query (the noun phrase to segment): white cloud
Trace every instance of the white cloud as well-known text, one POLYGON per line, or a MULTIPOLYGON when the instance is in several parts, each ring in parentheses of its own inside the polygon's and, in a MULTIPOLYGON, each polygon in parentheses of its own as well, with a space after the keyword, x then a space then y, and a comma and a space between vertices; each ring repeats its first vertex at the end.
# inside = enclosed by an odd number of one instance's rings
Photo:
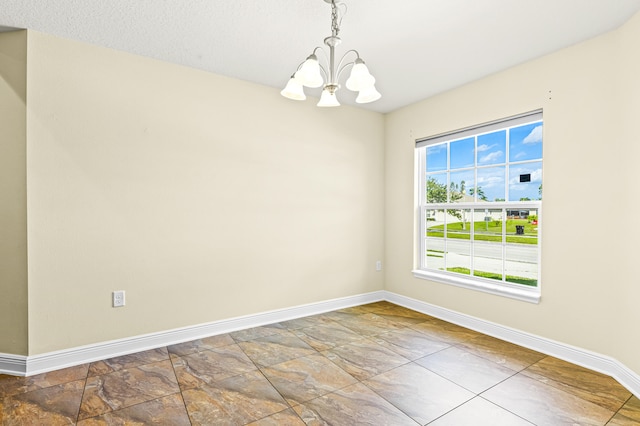
POLYGON ((504 187, 504 181, 502 177, 490 176, 486 177, 483 177, 478 179, 478 187, 486 188, 490 188, 494 187, 498 185, 504 187))
POLYGON ((497 146, 497 144, 494 144, 490 146, 486 144, 482 144, 477 147, 477 152, 483 152, 491 149, 497 146))
POLYGON ((479 162, 482 163, 492 162, 497 160, 501 158, 504 152, 500 151, 495 151, 485 156, 480 158, 479 162))
POLYGON ((514 159, 517 159, 515 160, 522 158, 526 156, 526 153, 524 152, 519 152, 519 153, 515 155, 514 159))
POLYGON ((523 144, 531 144, 538 143, 542 142, 542 138, 543 134, 542 125, 539 125, 534 128, 523 140, 523 144))
POLYGON ((431 154, 436 154, 446 150, 447 147, 446 144, 437 144, 439 145, 428 146, 428 153, 431 154))

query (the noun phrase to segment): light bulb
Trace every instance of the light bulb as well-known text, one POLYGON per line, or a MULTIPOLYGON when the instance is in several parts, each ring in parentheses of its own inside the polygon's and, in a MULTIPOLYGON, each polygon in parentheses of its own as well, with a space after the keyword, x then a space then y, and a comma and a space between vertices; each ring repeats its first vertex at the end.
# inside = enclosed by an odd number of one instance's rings
POLYGON ((375 83, 375 79, 370 73, 367 67, 362 59, 357 58, 354 64, 349 78, 346 82, 346 86, 349 90, 356 91, 360 91, 367 88, 372 87, 375 83))
POLYGON ((368 88, 361 90, 358 95, 356 99, 356 103, 360 103, 360 104, 373 102, 381 98, 381 95, 376 89, 373 85, 368 88))
POLYGON ((302 84, 297 79, 292 76, 288 82, 285 88, 281 91, 281 95, 289 99, 296 100, 305 100, 306 98, 303 88, 302 84))
POLYGON ((321 96, 320 100, 317 105, 319 107, 333 107, 340 106, 340 104, 336 97, 335 92, 330 91, 329 89, 325 88, 322 93, 321 96))
POLYGON ((300 81, 301 84, 307 87, 314 88, 320 87, 324 82, 322 76, 320 72, 320 66, 316 55, 312 53, 305 61, 300 68, 294 75, 296 79, 300 81))

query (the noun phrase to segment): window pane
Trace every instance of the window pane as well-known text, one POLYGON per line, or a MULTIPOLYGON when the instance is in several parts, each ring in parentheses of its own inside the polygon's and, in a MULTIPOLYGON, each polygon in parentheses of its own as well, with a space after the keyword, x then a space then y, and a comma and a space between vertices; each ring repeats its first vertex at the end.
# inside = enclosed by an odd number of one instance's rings
POLYGON ((503 213, 502 209, 476 209, 474 212, 474 237, 475 241, 485 241, 502 243, 503 213))
POLYGON ((455 141, 450 143, 450 168, 454 169, 472 167, 474 166, 474 154, 475 138, 471 137, 466 139, 455 141))
POLYGON ((505 252, 506 259, 505 266, 506 281, 518 284, 533 286, 537 286, 538 274, 538 213, 537 209, 527 209, 526 214, 522 214, 517 218, 512 218, 507 220, 506 239, 507 242, 505 252))
POLYGON ((446 266, 448 271, 469 275, 471 267, 471 246, 470 237, 473 225, 471 211, 467 209, 455 209, 447 210, 446 220, 447 224, 446 266))
POLYGON ((451 172, 450 177, 450 187, 449 185, 450 193, 450 202, 473 202, 474 200, 473 194, 474 190, 474 170, 467 170, 465 171, 451 172))
POLYGON ((506 159, 506 130, 501 130, 499 131, 478 136, 477 147, 477 159, 478 165, 488 165, 505 163, 506 159))
POLYGON ((477 193, 477 201, 490 201, 492 202, 505 200, 505 167, 503 166, 483 168, 477 170, 477 182, 475 190, 477 193))
POLYGON ((513 165, 509 165, 509 201, 521 201, 540 200, 542 196, 542 162, 529 163, 513 165))
POLYGON ((428 146, 426 150, 426 171, 429 172, 447 170, 447 146, 446 142, 441 144, 434 145, 432 146, 428 146))
POLYGON ((542 122, 516 127, 509 130, 509 161, 513 162, 520 161, 542 159, 542 138, 543 134, 542 127, 542 122))
POLYGON ((435 269, 439 269, 443 270, 445 266, 445 262, 444 258, 445 254, 445 241, 444 236, 445 228, 444 221, 445 215, 444 210, 427 209, 425 217, 426 223, 425 247, 426 251, 425 256, 425 264, 428 268, 435 269))
POLYGON ((499 280, 502 280, 503 262, 503 209, 479 209, 474 211, 474 237, 475 241, 474 248, 473 267, 475 276, 499 280))
POLYGON ((473 260, 474 276, 492 279, 502 281, 503 260, 502 257, 502 243, 480 242, 474 243, 474 255, 473 260))
POLYGON ((447 173, 439 173, 441 174, 427 175, 426 188, 426 197, 427 203, 443 203, 447 202, 447 173))

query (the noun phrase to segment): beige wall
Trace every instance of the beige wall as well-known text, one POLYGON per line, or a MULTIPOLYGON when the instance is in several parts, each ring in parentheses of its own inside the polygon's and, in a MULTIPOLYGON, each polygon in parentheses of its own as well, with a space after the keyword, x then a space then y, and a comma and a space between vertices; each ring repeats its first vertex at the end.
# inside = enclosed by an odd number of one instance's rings
POLYGON ((0 353, 26 355, 28 350, 27 297, 27 223, 26 182, 26 105, 27 31, 17 31, 0 34, 0 353))
POLYGON ((637 305, 640 295, 635 264, 639 233, 635 217, 639 199, 635 173, 639 156, 637 122, 640 115, 640 57, 637 53, 640 36, 640 14, 636 16, 621 29, 394 112, 386 117, 385 176, 385 243, 386 259, 385 288, 390 291, 487 320, 613 357, 640 373, 640 343, 636 337, 640 316, 637 305), (544 108, 544 142, 542 240, 542 301, 537 305, 414 278, 411 273, 417 255, 415 246, 414 173, 413 168, 415 139, 537 109, 544 108))
POLYGON ((300 104, 283 98, 274 89, 30 31, 29 36, 28 156, 30 355, 298 305, 382 290, 383 274, 375 271, 375 262, 383 256, 383 115, 354 108, 318 109, 312 100, 300 104), (111 290, 126 290, 127 307, 111 308, 111 290))

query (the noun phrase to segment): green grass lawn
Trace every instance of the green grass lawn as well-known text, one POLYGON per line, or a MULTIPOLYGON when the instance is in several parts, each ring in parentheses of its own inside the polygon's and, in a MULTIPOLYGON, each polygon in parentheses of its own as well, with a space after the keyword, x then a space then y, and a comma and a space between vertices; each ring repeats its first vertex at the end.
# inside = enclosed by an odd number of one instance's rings
MULTIPOLYGON (((533 225, 526 219, 508 219, 506 223, 506 242, 510 243, 533 244, 538 244, 537 232, 538 225, 533 225), (516 226, 524 226, 524 235, 516 235, 516 226)), ((479 241, 483 241, 502 242, 502 221, 491 221, 489 222, 479 221, 473 223, 474 231, 474 240, 479 241)), ((447 238, 451 238, 469 240, 470 236, 471 222, 466 222, 464 228, 462 222, 447 224, 447 238)), ((444 237, 444 225, 438 225, 427 228, 427 237, 444 237)))
MULTIPOLYGON (((525 285, 533 287, 537 287, 537 280, 523 277, 509 276, 508 274, 506 277, 506 281, 513 283, 525 285)), ((478 271, 474 271, 474 276, 492 279, 502 281, 502 276, 499 274, 488 272, 478 271)), ((461 267, 454 267, 446 269, 449 271, 466 275, 470 275, 470 269, 461 267)))

